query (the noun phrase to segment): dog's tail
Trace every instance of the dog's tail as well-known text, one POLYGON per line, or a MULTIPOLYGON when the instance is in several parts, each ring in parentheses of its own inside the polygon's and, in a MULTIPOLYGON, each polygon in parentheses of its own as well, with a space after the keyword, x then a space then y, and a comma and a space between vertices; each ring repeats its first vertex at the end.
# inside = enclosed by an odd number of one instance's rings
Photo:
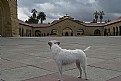
POLYGON ((88 47, 84 50, 84 52, 88 50, 91 46, 88 47))

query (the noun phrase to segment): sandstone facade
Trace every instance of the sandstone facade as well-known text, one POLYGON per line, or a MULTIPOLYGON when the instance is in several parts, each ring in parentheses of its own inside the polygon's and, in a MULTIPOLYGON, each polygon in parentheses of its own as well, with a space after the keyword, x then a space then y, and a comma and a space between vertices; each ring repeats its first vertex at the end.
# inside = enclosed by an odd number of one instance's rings
POLYGON ((19 36, 19 27, 17 15, 17 0, 0 0, 0 35, 4 37, 9 36, 19 36))
POLYGON ((19 21, 21 36, 31 36, 37 37, 46 36, 121 36, 121 17, 115 19, 109 22, 105 23, 86 23, 82 22, 84 23, 75 22, 77 21, 73 18, 69 16, 64 16, 61 18, 58 19, 60 20, 54 20, 52 23, 48 24, 29 24, 22 22, 19 21), (30 32, 27 31, 32 31, 30 32), (30 34, 31 32, 31 35, 30 34))

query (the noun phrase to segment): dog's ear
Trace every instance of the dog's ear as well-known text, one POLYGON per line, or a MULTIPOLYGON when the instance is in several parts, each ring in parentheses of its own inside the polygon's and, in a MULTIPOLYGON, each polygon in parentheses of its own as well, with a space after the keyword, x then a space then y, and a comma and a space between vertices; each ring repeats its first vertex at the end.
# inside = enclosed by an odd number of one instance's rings
POLYGON ((52 44, 51 41, 50 43, 49 41, 48 43, 51 48, 52 44))
POLYGON ((60 42, 55 42, 59 45, 60 45, 60 42))

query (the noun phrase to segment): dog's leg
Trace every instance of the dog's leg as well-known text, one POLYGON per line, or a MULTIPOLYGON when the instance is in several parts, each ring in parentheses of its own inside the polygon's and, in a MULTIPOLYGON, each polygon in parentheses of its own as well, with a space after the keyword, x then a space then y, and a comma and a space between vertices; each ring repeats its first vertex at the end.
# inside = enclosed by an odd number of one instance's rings
POLYGON ((57 80, 59 81, 63 81, 62 70, 62 64, 60 63, 56 64, 58 65, 58 67, 60 79, 57 80))
POLYGON ((86 65, 82 65, 83 70, 85 75, 85 79, 87 80, 86 68, 86 65))
POLYGON ((76 64, 76 65, 79 70, 79 74, 78 78, 82 78, 82 70, 80 64, 80 63, 77 59, 76 64))

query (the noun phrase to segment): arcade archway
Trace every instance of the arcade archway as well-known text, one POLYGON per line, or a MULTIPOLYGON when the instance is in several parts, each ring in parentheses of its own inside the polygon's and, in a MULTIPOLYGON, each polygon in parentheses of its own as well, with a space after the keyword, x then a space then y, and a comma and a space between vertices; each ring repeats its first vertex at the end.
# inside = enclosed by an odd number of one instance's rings
POLYGON ((58 33, 57 29, 52 29, 51 34, 52 35, 58 35, 58 33))
POLYGON ((63 29, 63 31, 62 35, 65 36, 73 36, 73 32, 71 28, 67 27, 68 28, 63 29))
POLYGON ((38 37, 42 36, 41 35, 41 31, 40 30, 36 30, 35 32, 35 36, 38 37))
POLYGON ((82 29, 78 29, 77 32, 77 36, 85 35, 84 34, 84 30, 82 29))
POLYGON ((96 29, 94 32, 94 36, 101 36, 101 33, 99 29, 96 29))

